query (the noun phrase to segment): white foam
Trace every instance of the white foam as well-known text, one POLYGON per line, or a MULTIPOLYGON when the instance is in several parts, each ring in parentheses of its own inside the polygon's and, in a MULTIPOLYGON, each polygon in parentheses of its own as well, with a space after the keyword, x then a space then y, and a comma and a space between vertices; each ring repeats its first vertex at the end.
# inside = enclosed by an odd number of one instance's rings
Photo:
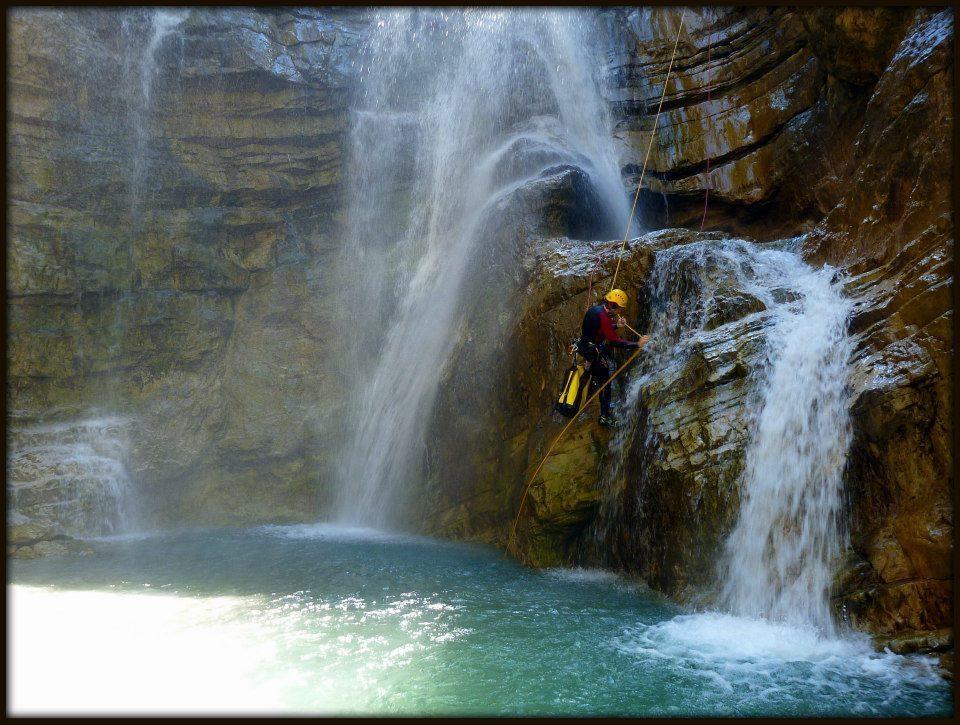
POLYGON ((588 568, 575 567, 571 568, 553 568, 544 570, 545 575, 564 581, 579 583, 619 583, 623 581, 617 573, 607 570, 595 568, 588 568))
POLYGON ((648 640, 664 645, 664 651, 695 651, 705 657, 732 660, 815 661, 825 657, 847 655, 864 647, 861 641, 822 638, 813 628, 799 627, 713 612, 701 614, 683 615, 659 623, 645 630, 648 640))
POLYGON ((858 677, 880 679, 888 687, 890 702, 896 697, 902 685, 934 686, 940 683, 935 658, 920 656, 902 656, 874 650, 867 635, 853 634, 841 638, 825 636, 813 629, 713 612, 682 615, 650 625, 639 625, 626 631, 615 642, 616 648, 623 652, 667 660, 688 674, 702 678, 707 686, 727 692, 737 691, 744 699, 761 699, 776 691, 783 695, 788 682, 797 678, 799 670, 807 686, 813 690, 852 690, 858 677))

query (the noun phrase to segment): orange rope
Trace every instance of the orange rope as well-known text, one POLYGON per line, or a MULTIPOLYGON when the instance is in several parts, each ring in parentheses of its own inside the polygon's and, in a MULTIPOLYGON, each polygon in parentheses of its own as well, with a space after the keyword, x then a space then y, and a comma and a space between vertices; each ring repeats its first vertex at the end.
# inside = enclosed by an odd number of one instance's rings
MULTIPOLYGON (((699 230, 701 232, 703 231, 707 214, 710 186, 709 178, 711 157, 708 153, 704 182, 705 184, 705 194, 703 214, 699 230)), ((709 72, 709 66, 711 58, 713 33, 711 33, 708 46, 707 71, 709 72)), ((707 86, 707 104, 709 105, 711 99, 712 83, 707 86)))
MULTIPOLYGON (((618 255, 617 265, 612 280, 610 289, 614 289, 621 264, 624 251, 638 202, 643 180, 651 151, 675 58, 680 36, 682 32, 685 15, 685 8, 681 14, 681 18, 655 118, 631 211, 627 221, 627 228, 618 255)), ((524 488, 518 509, 507 544, 508 551, 514 550, 517 527, 529 489, 558 443, 579 415, 579 413, 572 417, 551 443, 546 453, 534 471, 524 488)), ((642 345, 593 393, 581 407, 582 411, 642 352, 642 345)), ((589 293, 592 288, 592 271, 588 285, 588 306, 589 304, 589 293)), ((625 326, 633 332, 639 335, 631 326, 625 326)))
POLYGON ((674 62, 675 56, 685 17, 685 8, 681 14, 681 19, 667 73, 665 78, 660 100, 655 118, 655 122, 651 133, 636 193, 628 220, 625 235, 619 252, 617 265, 610 289, 612 290, 615 286, 623 254, 637 206, 644 176, 648 162, 661 113, 667 87, 674 62))
MULTIPOLYGON (((508 552, 514 543, 518 524, 529 489, 559 441, 579 416, 579 412, 572 417, 552 442, 546 453, 525 486, 507 545, 508 552)), ((639 355, 643 348, 641 346, 608 378, 606 382, 593 393, 581 407, 581 411, 587 407, 602 391, 608 385, 639 355)))

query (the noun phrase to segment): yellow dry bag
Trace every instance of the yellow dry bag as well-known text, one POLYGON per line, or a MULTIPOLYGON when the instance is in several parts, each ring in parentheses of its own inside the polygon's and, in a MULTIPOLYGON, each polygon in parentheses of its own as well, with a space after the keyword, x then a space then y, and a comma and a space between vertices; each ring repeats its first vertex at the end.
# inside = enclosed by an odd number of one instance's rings
POLYGON ((579 412, 586 398, 586 394, 590 377, 587 373, 583 364, 573 364, 567 371, 563 390, 554 406, 555 410, 566 417, 572 417, 579 412))

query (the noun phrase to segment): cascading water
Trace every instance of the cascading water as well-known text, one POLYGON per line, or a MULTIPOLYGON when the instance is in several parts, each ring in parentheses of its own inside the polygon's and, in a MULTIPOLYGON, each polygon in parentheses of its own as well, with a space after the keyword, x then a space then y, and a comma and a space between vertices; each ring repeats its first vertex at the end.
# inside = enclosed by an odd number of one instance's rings
POLYGON ((23 517, 52 526, 71 536, 94 536, 121 533, 130 530, 134 521, 131 481, 123 463, 126 442, 124 432, 129 421, 118 418, 99 418, 60 424, 11 429, 8 440, 12 451, 7 463, 9 519, 14 522, 23 517))
POLYGON ((128 106, 128 121, 131 127, 133 143, 130 165, 128 187, 131 221, 135 227, 141 222, 141 199, 148 169, 148 152, 153 86, 158 73, 157 54, 163 42, 185 20, 186 12, 164 9, 150 9, 148 13, 148 24, 144 32, 140 27, 140 16, 134 15, 124 19, 123 28, 127 73, 125 90, 128 106))
MULTIPOLYGON (((624 374, 623 392, 619 404, 615 396, 614 402, 623 412, 624 424, 611 442, 611 463, 606 472, 604 489, 609 493, 603 497, 590 540, 594 549, 591 554, 606 565, 616 565, 610 555, 616 555, 617 528, 629 525, 623 507, 626 502, 612 484, 622 472, 633 450, 639 450, 642 457, 658 456, 657 421, 658 406, 651 409, 643 400, 648 389, 671 385, 659 381, 675 379, 696 349, 718 333, 724 313, 722 299, 742 293, 758 301, 760 308, 776 307, 786 298, 788 281, 784 265, 792 265, 794 255, 776 250, 758 248, 744 240, 715 238, 667 247, 656 252, 646 286, 641 291, 639 328, 651 336, 635 369, 624 374), (654 420, 642 423, 639 413, 653 412, 654 420)), ((640 465, 639 472, 645 476, 648 466, 640 465)), ((632 558, 632 553, 623 552, 621 559, 632 558)))
POLYGON ((475 249, 483 243, 479 230, 493 203, 550 168, 566 163, 584 170, 606 207, 601 214, 621 229, 629 212, 611 140, 609 118, 592 71, 603 57, 588 14, 570 11, 401 11, 377 14, 361 72, 361 88, 352 127, 351 206, 341 276, 350 283, 344 316, 352 328, 345 350, 344 371, 354 391, 337 514, 341 520, 381 526, 394 522, 402 488, 413 470, 442 369, 455 341, 462 287, 475 249))
POLYGON ((724 585, 724 602, 734 613, 811 626, 828 635, 835 632, 828 600, 834 566, 841 551, 840 520, 843 469, 850 439, 849 400, 846 379, 852 344, 845 328, 851 304, 842 294, 841 285, 831 282, 832 269, 813 270, 796 259, 789 269, 800 302, 775 307, 775 323, 768 336, 772 365, 764 385, 762 406, 746 456, 739 520, 727 543, 728 564, 724 585))
MULTIPOLYGON (((840 519, 842 473, 849 440, 846 372, 852 344, 845 331, 850 306, 828 266, 815 271, 791 250, 757 246, 741 240, 715 239, 668 247, 657 252, 645 296, 649 309, 650 346, 624 397, 626 410, 644 410, 637 402, 645 389, 676 377, 699 346, 712 343, 728 320, 755 314, 755 321, 736 334, 759 335, 760 356, 752 375, 755 385, 747 408, 754 409, 740 486, 741 503, 738 521, 729 537, 720 574, 723 606, 739 616, 761 617, 793 625, 810 626, 827 635, 835 632, 828 604, 834 562, 842 547, 840 519)), ((613 442, 618 453, 609 480, 616 478, 628 450, 639 450, 655 457, 658 410, 651 410, 646 425, 626 425, 613 442), (633 441, 641 430, 645 440, 633 441)), ((623 524, 622 495, 605 497, 594 536, 600 542, 615 540, 614 528, 623 524)), ((740 347, 755 344, 745 337, 740 347)))

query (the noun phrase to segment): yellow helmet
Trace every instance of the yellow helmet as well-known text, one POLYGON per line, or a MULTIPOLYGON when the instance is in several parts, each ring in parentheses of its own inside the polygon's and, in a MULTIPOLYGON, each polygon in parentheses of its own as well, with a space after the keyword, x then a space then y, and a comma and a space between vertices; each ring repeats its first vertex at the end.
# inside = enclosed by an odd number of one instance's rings
POLYGON ((626 308, 628 302, 628 298, 625 292, 619 289, 612 289, 607 294, 604 299, 617 305, 620 307, 626 308))

